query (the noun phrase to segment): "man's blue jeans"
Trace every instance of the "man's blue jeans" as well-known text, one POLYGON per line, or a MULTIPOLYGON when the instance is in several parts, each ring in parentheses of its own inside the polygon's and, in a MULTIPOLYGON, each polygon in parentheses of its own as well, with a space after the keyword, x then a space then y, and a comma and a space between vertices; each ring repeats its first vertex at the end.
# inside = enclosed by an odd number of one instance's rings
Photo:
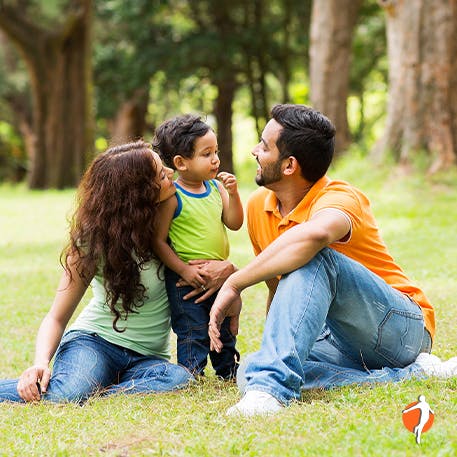
POLYGON ((180 278, 175 272, 167 268, 165 273, 167 293, 170 303, 172 327, 177 336, 177 361, 186 367, 194 374, 202 375, 207 364, 208 354, 217 376, 226 379, 233 379, 236 375, 239 359, 239 353, 236 349, 236 337, 232 335, 229 328, 230 321, 227 317, 222 324, 221 331, 221 340, 223 344, 222 352, 210 351, 210 341, 208 333, 209 314, 217 293, 200 303, 195 302, 198 296, 185 301, 183 297, 194 289, 189 286, 177 287, 176 284, 180 278))
POLYGON ((294 399, 300 399, 302 389, 328 388, 355 383, 362 383, 396 381, 414 376, 422 377, 421 369, 413 363, 420 352, 431 352, 430 336, 424 327, 423 316, 420 307, 408 297, 389 286, 384 281, 360 264, 329 248, 325 248, 304 266, 282 277, 268 313, 260 351, 250 355, 243 370, 239 370, 239 384, 241 390, 257 390, 269 393, 285 404, 294 399))
MULTIPOLYGON (((141 355, 133 351, 108 342, 96 334, 83 331, 70 331, 63 336, 55 357, 51 379, 46 393, 42 395, 42 399, 54 402, 77 402, 82 403, 94 394, 107 395, 118 393, 140 393, 163 392, 185 387, 194 377, 183 367, 171 363, 161 358, 141 355)), ((23 402, 17 391, 17 380, 0 380, 0 401, 23 402)))

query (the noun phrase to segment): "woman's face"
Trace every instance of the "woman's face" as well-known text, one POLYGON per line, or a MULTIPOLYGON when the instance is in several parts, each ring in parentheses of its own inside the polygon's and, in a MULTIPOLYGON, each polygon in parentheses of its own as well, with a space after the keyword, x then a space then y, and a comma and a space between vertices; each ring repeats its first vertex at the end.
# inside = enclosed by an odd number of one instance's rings
POLYGON ((164 166, 158 154, 152 151, 153 157, 156 165, 157 173, 157 179, 160 186, 159 202, 166 200, 176 193, 176 189, 173 183, 173 175, 174 171, 170 168, 164 166))

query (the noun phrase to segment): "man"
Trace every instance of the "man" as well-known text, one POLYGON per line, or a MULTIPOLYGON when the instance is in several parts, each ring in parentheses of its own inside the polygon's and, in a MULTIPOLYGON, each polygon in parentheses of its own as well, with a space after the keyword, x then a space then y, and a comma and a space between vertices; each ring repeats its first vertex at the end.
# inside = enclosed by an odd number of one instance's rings
POLYGON ((435 325, 433 308, 421 290, 413 285, 394 261, 381 238, 367 198, 358 190, 344 182, 331 180, 326 173, 333 157, 335 129, 327 118, 313 109, 299 105, 276 105, 272 111, 272 115, 253 154, 258 163, 256 181, 261 187, 249 199, 247 210, 249 232, 256 256, 247 266, 230 276, 221 289, 211 311, 209 332, 213 349, 220 351, 219 329, 224 316, 231 316, 232 330, 236 334, 241 306, 240 294, 243 289, 264 280, 268 286, 267 317, 260 351, 248 356, 244 376, 240 375, 244 397, 227 413, 247 415, 275 413, 294 399, 300 399, 301 389, 328 388, 354 383, 398 381, 412 376, 436 375, 443 377, 457 375, 457 356, 445 363, 430 354, 435 325))

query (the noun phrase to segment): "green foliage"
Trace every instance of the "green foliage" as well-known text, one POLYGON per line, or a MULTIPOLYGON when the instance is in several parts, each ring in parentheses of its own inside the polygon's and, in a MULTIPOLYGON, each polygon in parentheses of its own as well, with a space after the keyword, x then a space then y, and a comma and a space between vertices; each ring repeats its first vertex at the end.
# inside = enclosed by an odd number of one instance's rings
MULTIPOLYGON (((0 404, 1 455, 71 456, 90 455, 122 456, 304 456, 379 457, 450 456, 457 455, 457 437, 455 431, 457 412, 457 380, 416 380, 373 387, 347 387, 330 391, 305 392, 302 400, 276 416, 251 419, 225 417, 224 411, 240 398, 236 386, 217 380, 209 368, 207 379, 180 393, 139 396, 119 396, 106 399, 95 398, 82 407, 71 405, 16 405, 0 404), (435 424, 422 438, 422 445, 416 446, 413 435, 402 426, 401 410, 423 393, 435 412, 435 424)), ((411 278, 424 289, 436 308, 438 326, 434 352, 445 359, 456 354, 457 282, 453 280, 457 275, 455 231, 457 188, 457 174, 454 169, 441 175, 437 181, 418 173, 402 176, 395 167, 371 165, 360 151, 355 150, 332 168, 330 177, 348 180, 361 187, 370 199, 384 237, 392 253, 411 278)), ((65 242, 66 216, 73 204, 74 191, 30 192, 23 186, 4 186, 0 187, 1 216, 0 221, 0 282, 2 286, 0 301, 3 317, 0 323, 0 346, 2 350, 0 377, 17 376, 33 359, 34 336, 40 321, 51 304, 61 269, 57 257, 65 242)), ((243 356, 259 347, 264 321, 265 286, 258 285, 245 291, 238 346, 243 356)), ((230 232, 232 260, 241 267, 253 257, 244 227, 240 232, 230 232)), ((253 170, 247 184, 240 186, 243 203, 252 190, 253 170)), ((240 122, 239 129, 247 127, 240 122)))
POLYGON ((119 0, 114 0, 107 2, 96 2, 96 20, 94 26, 94 74, 98 116, 105 118, 112 118, 116 113, 121 103, 133 97, 138 88, 148 90, 150 78, 161 68, 162 51, 161 47, 170 41, 171 30, 162 20, 163 15, 169 14, 166 9, 167 2, 159 0, 154 1, 140 0, 133 2, 126 2, 119 0))
POLYGON ((26 155, 24 150, 23 139, 18 132, 19 116, 22 112, 30 110, 29 90, 26 72, 23 62, 19 60, 18 56, 13 47, 9 45, 0 36, 0 111, 2 114, 0 117, 0 183, 6 180, 15 181, 22 180, 24 176, 26 168, 26 155))
POLYGON ((373 142, 373 136, 378 137, 377 126, 384 115, 387 90, 387 74, 388 66, 387 61, 385 20, 383 11, 376 0, 367 0, 362 3, 358 24, 355 30, 352 49, 353 53, 351 62, 349 88, 351 97, 348 102, 349 108, 349 121, 355 142, 363 142, 365 147, 371 147, 373 142), (383 103, 378 103, 379 99, 383 103))
POLYGON ((12 181, 14 182, 21 181, 24 177, 26 169, 26 159, 21 138, 10 123, 0 121, 0 183, 4 181, 12 181))

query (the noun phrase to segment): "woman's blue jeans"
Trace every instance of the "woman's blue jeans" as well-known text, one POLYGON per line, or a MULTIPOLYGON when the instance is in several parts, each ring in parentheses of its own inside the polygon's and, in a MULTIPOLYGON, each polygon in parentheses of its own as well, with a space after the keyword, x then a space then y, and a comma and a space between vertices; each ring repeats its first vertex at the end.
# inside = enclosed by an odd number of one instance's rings
MULTIPOLYGON (((83 331, 70 331, 63 336, 55 357, 51 379, 46 393, 42 394, 42 399, 54 402, 75 402, 82 403, 94 394, 107 395, 118 393, 140 393, 163 392, 184 387, 194 378, 185 368, 158 357, 144 356, 133 351, 111 343, 96 334, 83 331)), ((0 401, 23 402, 17 391, 17 379, 0 381, 0 401)))
POLYGON ((425 330, 422 312, 419 306, 407 296, 395 290, 384 281, 360 264, 330 248, 325 248, 304 266, 282 277, 267 316, 260 350, 250 355, 238 373, 240 390, 257 390, 269 393, 285 404, 294 399, 300 399, 302 389, 328 388, 355 383, 364 383, 397 381, 414 376, 422 377, 422 370, 413 363, 420 352, 431 352, 430 334, 425 330))

